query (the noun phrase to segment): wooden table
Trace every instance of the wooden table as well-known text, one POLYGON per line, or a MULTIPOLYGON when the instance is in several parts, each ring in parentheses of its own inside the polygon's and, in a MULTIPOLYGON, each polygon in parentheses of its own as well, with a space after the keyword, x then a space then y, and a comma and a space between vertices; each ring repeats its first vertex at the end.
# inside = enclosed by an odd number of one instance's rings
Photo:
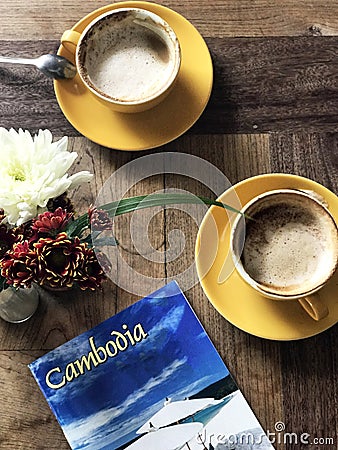
MULTIPOLYGON (((56 138, 65 135, 70 136, 70 147, 80 153, 76 170, 87 167, 95 176, 93 183, 73 193, 73 200, 79 212, 84 211, 111 173, 124 164, 143 155, 163 151, 183 152, 203 158, 215 165, 234 183, 254 175, 272 172, 292 173, 311 178, 338 194, 338 90, 337 86, 338 2, 320 0, 308 1, 218 0, 207 2, 199 0, 169 0, 162 3, 182 14, 195 25, 205 39, 212 55, 215 75, 214 86, 210 101, 201 118, 184 136, 158 149, 144 152, 123 152, 100 147, 79 134, 64 117, 55 98, 52 82, 37 71, 14 67, 0 67, 0 125, 4 127, 24 128, 34 132, 41 128, 49 128, 56 138)), ((299 434, 306 432, 313 437, 334 439, 334 444, 313 445, 275 444, 277 449, 337 449, 337 349, 338 343, 336 326, 313 338, 291 342, 268 341, 248 334, 234 327, 215 311, 197 283, 186 295, 263 426, 273 432, 276 421, 284 421, 287 431, 299 434)), ((0 449, 69 449, 63 434, 26 365, 43 354, 104 320, 138 299, 109 281, 105 285, 103 292, 81 293, 72 298, 59 294, 53 299, 43 298, 34 317, 19 326, 0 322, 0 449)), ((3 0, 0 5, 0 55, 34 56, 57 50, 61 33, 90 11, 106 4, 103 0, 89 2, 58 0, 54 2, 3 0)), ((178 262, 150 266, 127 249, 125 257, 133 267, 146 273, 170 277, 192 261, 197 228, 191 225, 183 213, 162 211, 154 218, 149 238, 157 249, 166 249, 166 232, 178 225, 187 237, 185 252, 178 262)), ((130 195, 152 192, 170 184, 202 195, 203 189, 186 179, 156 176, 130 190, 130 195)), ((118 224, 118 237, 128 244, 127 217, 123 217, 118 224)))

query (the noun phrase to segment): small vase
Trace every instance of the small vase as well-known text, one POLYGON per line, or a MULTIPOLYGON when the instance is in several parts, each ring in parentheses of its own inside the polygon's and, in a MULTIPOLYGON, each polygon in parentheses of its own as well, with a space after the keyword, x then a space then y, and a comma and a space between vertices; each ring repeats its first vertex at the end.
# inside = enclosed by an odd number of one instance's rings
POLYGON ((31 288, 17 289, 10 287, 0 292, 0 317, 7 322, 18 323, 28 320, 34 313, 38 307, 39 299, 39 294, 33 285, 31 288))

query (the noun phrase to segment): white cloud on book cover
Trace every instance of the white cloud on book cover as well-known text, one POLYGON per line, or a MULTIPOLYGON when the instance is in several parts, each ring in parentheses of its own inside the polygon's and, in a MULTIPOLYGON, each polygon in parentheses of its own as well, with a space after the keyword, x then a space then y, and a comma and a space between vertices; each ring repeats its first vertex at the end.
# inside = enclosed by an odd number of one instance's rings
MULTIPOLYGON (((141 401, 143 397, 147 396, 151 390, 161 385, 175 373, 182 365, 186 364, 186 357, 181 360, 175 360, 171 365, 167 367, 156 377, 151 377, 147 383, 139 389, 134 391, 126 398, 124 402, 116 407, 111 407, 101 411, 83 419, 73 422, 63 427, 66 437, 76 446, 82 446, 90 442, 94 443, 97 439, 97 433, 100 433, 101 427, 104 427, 112 421, 122 416, 122 414, 127 413, 130 408, 134 406, 136 402, 141 401)), ((130 416, 125 422, 119 424, 120 435, 121 433, 121 428, 126 428, 131 429, 130 416)), ((144 421, 139 416, 133 419, 137 423, 144 421)))

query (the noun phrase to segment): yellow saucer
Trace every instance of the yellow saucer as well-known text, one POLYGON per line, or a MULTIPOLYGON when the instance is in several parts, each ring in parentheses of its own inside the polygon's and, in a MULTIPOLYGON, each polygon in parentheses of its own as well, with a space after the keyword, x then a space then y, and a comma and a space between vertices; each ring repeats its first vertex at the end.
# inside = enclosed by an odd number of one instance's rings
MULTIPOLYGON (((329 315, 317 323, 307 315, 297 301, 280 301, 263 298, 245 283, 234 269, 232 259, 227 257, 229 253, 229 217, 225 211, 218 207, 213 206, 208 211, 204 218, 200 227, 196 243, 196 258, 197 270, 200 282, 207 297, 218 312, 231 323, 242 330, 259 337, 275 340, 296 340, 312 336, 320 333, 336 324, 338 320, 338 271, 330 281, 320 292, 321 299, 328 305, 329 315), (232 273, 227 278, 222 275, 225 260, 229 261, 226 274, 232 273)), ((326 188, 316 182, 299 176, 284 174, 268 174, 247 179, 237 184, 220 196, 219 200, 225 203, 229 200, 231 193, 234 189, 242 205, 246 203, 254 197, 266 191, 275 189, 286 188, 305 189, 312 190, 324 197, 328 204, 330 211, 338 224, 338 197, 326 188)))
MULTIPOLYGON (((159 15, 168 22, 175 32, 180 42, 182 55, 181 67, 175 87, 169 95, 160 105, 146 112, 129 114, 113 112, 95 99, 85 88, 78 75, 73 80, 58 80, 53 83, 57 100, 61 109, 68 120, 78 131, 91 140, 103 146, 121 150, 145 150, 163 145, 175 139, 184 133, 195 123, 202 113, 209 99, 212 87, 213 77, 213 68, 209 51, 202 37, 192 24, 179 14, 166 7, 152 3, 137 1, 128 1, 109 5, 94 11, 75 24, 73 29, 80 32, 96 17, 106 11, 122 7, 138 7, 146 9, 159 15)), ((61 45, 57 53, 75 62, 73 55, 61 45)))

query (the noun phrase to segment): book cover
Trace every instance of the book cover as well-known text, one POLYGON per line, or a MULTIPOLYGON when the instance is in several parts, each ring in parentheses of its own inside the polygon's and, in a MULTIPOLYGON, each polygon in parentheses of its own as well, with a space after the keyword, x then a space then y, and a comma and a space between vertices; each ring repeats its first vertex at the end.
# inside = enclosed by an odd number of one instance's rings
POLYGON ((177 283, 172 282, 159 290, 31 363, 29 367, 62 429, 71 449, 102 450, 138 449, 151 450, 178 450, 273 449, 258 421, 237 386, 177 283))

